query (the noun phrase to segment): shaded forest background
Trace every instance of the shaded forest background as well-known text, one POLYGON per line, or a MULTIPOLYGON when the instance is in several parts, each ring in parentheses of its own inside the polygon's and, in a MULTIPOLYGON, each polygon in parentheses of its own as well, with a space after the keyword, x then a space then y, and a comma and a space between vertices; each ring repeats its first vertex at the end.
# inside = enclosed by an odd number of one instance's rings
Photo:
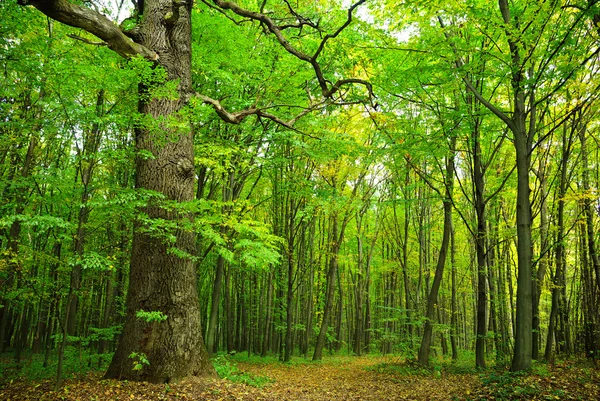
MULTIPOLYGON (((262 109, 235 122, 202 96, 193 97, 177 118, 160 121, 170 127, 191 123, 194 134, 195 200, 184 203, 171 202, 161 193, 135 188, 135 159, 154 157, 135 146, 135 128, 149 123, 138 110, 138 87, 147 86, 149 96, 168 99, 177 93, 163 71, 142 58, 122 59, 84 31, 54 22, 36 10, 5 0, 0 6, 0 352, 10 355, 16 366, 26 366, 35 356, 51 367, 64 352, 91 365, 109 362, 124 324, 133 227, 162 240, 176 257, 192 259, 196 267, 204 342, 211 355, 220 352, 278 356, 283 362, 299 355, 321 360, 321 352, 402 354, 427 365, 431 354, 472 357, 477 366, 515 364, 516 354, 553 361, 556 355, 597 358, 600 351, 600 265, 597 252, 599 220, 598 64, 600 7, 594 2, 513 2, 501 2, 498 9, 483 1, 414 5, 381 2, 361 5, 361 13, 322 49, 323 38, 345 24, 347 8, 326 2, 268 2, 266 9, 289 27, 289 42, 309 55, 317 51, 328 83, 349 75, 358 79, 321 100, 312 67, 281 46, 262 26, 204 1, 194 5, 192 77, 194 89, 232 110, 262 109), (142 211, 148 203, 195 216, 183 221, 151 218, 142 211), (177 231, 194 232, 197 246, 193 253, 175 246, 177 231)), ((154 323, 169 318, 159 311, 138 311, 138 318, 154 323)), ((141 354, 130 356, 134 369, 152 363, 141 354)), ((169 132, 154 130, 154 141, 170 142, 169 132)))

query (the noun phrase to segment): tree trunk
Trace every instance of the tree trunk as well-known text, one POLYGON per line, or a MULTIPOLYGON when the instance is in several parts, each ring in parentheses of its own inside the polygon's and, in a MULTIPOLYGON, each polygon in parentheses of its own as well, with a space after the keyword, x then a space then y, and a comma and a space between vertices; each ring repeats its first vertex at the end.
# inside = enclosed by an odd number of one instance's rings
MULTIPOLYGON (((195 266, 191 258, 169 252, 172 247, 191 255, 195 255, 195 234, 180 228, 173 233, 176 239, 173 245, 149 232, 142 222, 136 222, 134 231, 127 302, 126 320, 122 337, 106 374, 107 378, 142 380, 158 383, 165 383, 191 375, 205 375, 213 372, 201 335, 199 302, 197 293, 195 266), (136 317, 136 311, 161 311, 168 318, 161 322, 147 322, 136 317), (136 371, 129 355, 142 352, 149 362, 136 371)), ((194 152, 192 129, 187 123, 183 128, 170 127, 162 119, 176 118, 191 96, 191 32, 190 15, 192 3, 176 7, 171 0, 146 0, 140 29, 142 45, 155 50, 160 54, 159 64, 167 71, 168 81, 178 81, 179 99, 148 99, 145 86, 141 85, 139 111, 154 120, 155 127, 140 126, 135 129, 137 150, 153 154, 150 158, 141 153, 136 160, 136 187, 161 193, 169 200, 182 202, 194 200, 194 152), (178 14, 176 21, 164 19, 167 13, 178 14), (157 138, 158 132, 165 132, 169 138, 157 138)), ((151 219, 164 219, 168 221, 190 221, 192 216, 163 208, 155 199, 142 210, 151 219)))
MULTIPOLYGON (((598 255, 596 244, 594 228, 594 213, 591 196, 586 196, 584 199, 584 209, 587 233, 587 242, 589 257, 595 273, 598 290, 600 291, 600 259, 598 255)), ((579 136, 581 145, 582 169, 582 179, 583 189, 586 195, 591 193, 589 178, 590 167, 588 161, 586 134, 587 133, 586 126, 579 128, 579 136)))
POLYGON ((294 241, 296 234, 294 231, 294 217, 293 213, 294 207, 294 199, 288 199, 288 203, 290 203, 289 210, 287 207, 288 215, 285 219, 286 223, 286 227, 287 247, 286 251, 287 255, 287 277, 286 300, 286 329, 284 343, 284 349, 283 362, 289 362, 291 358, 293 341, 292 337, 293 331, 293 302, 294 298, 293 294, 294 290, 294 283, 295 279, 294 274, 294 250, 295 246, 294 241))
POLYGON ((231 277, 233 273, 230 263, 225 270, 224 291, 224 311, 226 327, 225 333, 225 341, 227 353, 231 353, 234 348, 233 340, 234 328, 234 322, 233 309, 231 297, 232 293, 231 285, 231 277))
POLYGON ((452 136, 451 140, 449 153, 446 160, 445 183, 445 196, 443 201, 444 217, 444 223, 442 243, 441 243, 433 282, 428 297, 425 325, 421 344, 418 355, 418 361, 421 366, 428 366, 429 362, 429 355, 433 328, 432 323, 434 316, 434 306, 437 300, 439 288, 441 283, 452 230, 452 201, 454 174, 454 162, 456 138, 452 136))
POLYGON ((312 360, 315 361, 322 359, 322 351, 325 344, 326 336, 332 311, 334 298, 334 294, 338 265, 338 256, 340 245, 338 235, 338 218, 337 213, 334 212, 332 219, 332 224, 330 242, 330 250, 331 248, 328 272, 326 276, 326 282, 325 303, 321 325, 316 344, 312 360))
POLYGON ((485 358, 485 342, 487 335, 486 315, 487 313, 487 285, 486 262, 486 242, 487 238, 485 204, 485 188, 480 141, 479 121, 476 121, 472 134, 473 146, 473 171, 474 193, 474 204, 477 220, 477 227, 475 235, 475 239, 477 266, 477 301, 476 324, 476 367, 480 369, 485 369, 486 365, 485 358))
POLYGON ((533 314, 532 351, 532 357, 535 361, 539 359, 540 338, 541 338, 539 312, 539 305, 543 284, 547 269, 547 265, 548 229, 547 183, 546 174, 546 162, 543 156, 539 163, 539 169, 537 173, 540 184, 540 254, 535 282, 533 286, 533 314))
POLYGON ((220 304, 220 296, 223 280, 223 276, 225 260, 223 256, 219 255, 217 259, 215 277, 213 284, 212 299, 207 334, 207 351, 212 354, 216 353, 217 351, 216 331, 220 304))
POLYGON ((567 178, 568 172, 568 161, 571 153, 572 141, 572 136, 567 136, 566 127, 563 129, 562 142, 562 152, 560 164, 560 173, 558 193, 557 220, 556 226, 555 273, 553 278, 552 297, 552 301, 544 358, 546 361, 552 358, 554 339, 556 332, 559 314, 560 300, 561 295, 560 288, 566 263, 564 242, 565 232, 564 214, 565 208, 565 196, 568 186, 567 178))
POLYGON ((362 219, 363 215, 357 212, 356 219, 357 229, 357 233, 356 237, 357 241, 357 270, 355 286, 355 326, 353 346, 353 351, 355 355, 360 356, 362 352, 363 323, 363 319, 364 315, 363 310, 363 279, 362 274, 364 253, 362 235, 362 219))
POLYGON ((455 257, 455 235, 454 228, 452 228, 450 249, 451 255, 451 325, 451 334, 450 334, 452 353, 452 360, 456 361, 458 358, 457 339, 458 333, 458 327, 457 316, 458 314, 457 299, 456 295, 457 291, 456 287, 457 275, 457 269, 455 257))
POLYGON ((307 356, 310 343, 310 334, 312 333, 313 311, 314 274, 315 266, 314 250, 315 244, 316 218, 310 224, 309 244, 307 245, 310 247, 309 254, 309 284, 308 282, 309 291, 306 303, 306 328, 305 326, 303 345, 304 347, 303 354, 305 358, 307 356))
POLYGON ((77 168, 81 183, 80 205, 78 214, 77 229, 74 235, 73 240, 74 253, 77 257, 77 263, 73 266, 70 276, 70 286, 73 290, 73 295, 69 300, 67 307, 67 332, 70 337, 76 335, 76 328, 79 297, 79 290, 81 285, 82 273, 82 265, 81 261, 84 257, 86 237, 86 227, 89 217, 89 209, 87 204, 91 196, 91 184, 96 161, 96 154, 100 145, 102 133, 100 124, 98 122, 104 113, 104 90, 100 90, 97 95, 96 108, 95 112, 97 119, 84 136, 82 149, 78 147, 78 154, 79 164, 77 168))
MULTIPOLYGON (((518 240, 517 249, 518 271, 517 284, 516 327, 515 346, 511 370, 516 371, 529 369, 531 365, 532 351, 532 321, 533 317, 532 292, 533 288, 532 263, 531 218, 529 180, 531 147, 528 143, 528 137, 524 134, 525 126, 520 126, 514 134, 514 140, 516 151, 517 175, 517 236, 518 240)), ((523 109, 518 112, 523 113, 523 109)))
POLYGON ((273 278, 274 276, 272 272, 270 272, 265 283, 267 287, 267 296, 265 308, 265 324, 263 330, 263 340, 261 350, 261 357, 266 357, 269 347, 270 341, 270 337, 272 322, 272 309, 273 287, 273 278))

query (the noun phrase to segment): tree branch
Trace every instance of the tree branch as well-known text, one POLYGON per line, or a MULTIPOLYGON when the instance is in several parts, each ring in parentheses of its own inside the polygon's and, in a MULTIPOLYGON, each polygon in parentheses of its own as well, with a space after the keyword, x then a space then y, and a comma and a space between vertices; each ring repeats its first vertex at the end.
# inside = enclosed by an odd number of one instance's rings
POLYGON ((303 26, 309 26, 315 30, 320 31, 319 22, 318 20, 316 23, 296 12, 288 1, 284 0, 284 1, 287 6, 289 11, 296 19, 297 23, 295 24, 288 24, 277 27, 281 30, 292 28, 297 28, 301 30, 303 26))
MULTIPOLYGON (((514 122, 504 113, 496 107, 489 101, 483 97, 479 90, 475 87, 467 76, 463 76, 462 79, 468 89, 482 105, 503 121, 512 131, 514 127, 514 122)), ((464 62, 458 53, 456 47, 451 40, 450 34, 444 30, 446 28, 441 16, 438 15, 438 21, 445 37, 448 41, 456 58, 455 61, 456 68, 459 69, 464 66, 464 62)))
POLYGON ((138 55, 155 62, 159 57, 157 53, 135 42, 128 37, 111 21, 103 15, 95 11, 72 3, 66 0, 19 0, 18 3, 22 5, 31 5, 50 18, 70 26, 82 29, 96 36, 106 42, 109 49, 126 58, 130 58, 138 55))
POLYGON ((300 114, 289 121, 285 121, 279 117, 264 111, 264 109, 253 107, 234 113, 228 111, 221 105, 220 101, 201 94, 197 94, 197 97, 201 99, 203 103, 211 105, 219 117, 225 122, 238 125, 247 117, 253 115, 271 120, 276 123, 289 129, 297 132, 301 132, 293 126, 296 121, 313 110, 312 108, 304 109, 300 114))
POLYGON ((108 43, 104 42, 95 42, 77 35, 73 34, 67 34, 67 36, 71 38, 85 43, 88 44, 96 46, 108 46, 108 43))
POLYGON ((353 12, 356 8, 368 0, 360 0, 353 4, 347 11, 348 15, 346 21, 332 34, 328 34, 324 37, 319 46, 313 55, 307 54, 297 49, 290 44, 282 32, 282 27, 278 26, 273 19, 261 12, 255 12, 241 8, 238 4, 232 1, 218 0, 213 0, 213 3, 222 9, 229 10, 238 15, 261 23, 274 35, 277 40, 286 51, 299 59, 308 63, 312 66, 319 84, 323 97, 330 98, 339 90, 341 86, 349 84, 360 84, 366 86, 370 97, 374 97, 371 85, 366 81, 358 78, 342 79, 331 85, 328 82, 324 77, 321 67, 317 60, 320 54, 323 50, 328 40, 335 38, 351 23, 353 12))

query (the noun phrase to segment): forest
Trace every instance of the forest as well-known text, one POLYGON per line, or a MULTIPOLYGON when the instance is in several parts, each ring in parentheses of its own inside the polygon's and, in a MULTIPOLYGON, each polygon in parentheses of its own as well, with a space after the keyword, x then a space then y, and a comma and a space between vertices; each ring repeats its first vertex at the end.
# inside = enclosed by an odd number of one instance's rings
POLYGON ((359 400, 600 399, 600 2, 596 0, 460 0, 456 1, 348 0, 1 0, 0 5, 0 399, 79 400, 359 400))

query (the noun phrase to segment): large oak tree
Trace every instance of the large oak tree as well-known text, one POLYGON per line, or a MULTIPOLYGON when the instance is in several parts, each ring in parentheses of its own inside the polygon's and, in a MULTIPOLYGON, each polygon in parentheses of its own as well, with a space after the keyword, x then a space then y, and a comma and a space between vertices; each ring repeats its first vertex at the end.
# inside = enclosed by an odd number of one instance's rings
MULTIPOLYGON (((140 84, 139 110, 145 117, 136 130, 136 146, 139 152, 136 162, 136 187, 159 194, 158 198, 178 203, 193 201, 195 180, 193 134, 191 124, 179 114, 194 96, 211 106, 224 121, 235 124, 252 115, 272 120, 289 128, 297 118, 285 121, 255 106, 238 112, 228 112, 218 100, 194 92, 191 79, 192 39, 191 17, 193 6, 192 0, 148 0, 135 2, 138 23, 133 29, 125 30, 97 11, 67 0, 19 0, 20 5, 31 5, 52 19, 84 30, 102 39, 101 43, 125 58, 142 57, 166 72, 166 83, 176 86, 177 95, 158 98, 149 95, 148 84, 140 84)), ((166 207, 160 201, 150 201, 141 211, 150 221, 163 220, 176 227, 169 243, 140 222, 136 223, 133 240, 126 318, 123 335, 105 377, 162 382, 167 382, 191 375, 206 375, 213 371, 201 336, 200 307, 197 294, 195 266, 191 257, 195 251, 195 234, 181 225, 194 219, 190 213, 166 207), (167 319, 141 319, 136 316, 138 311, 161 312, 167 319), (144 356, 149 362, 135 365, 130 357, 133 353, 144 356)), ((328 41, 338 36, 351 22, 354 9, 367 0, 360 0, 348 9, 345 21, 331 34, 324 34, 314 52, 309 54, 294 47, 285 36, 285 29, 311 29, 321 33, 323 28, 297 13, 288 2, 289 13, 295 16, 296 23, 280 25, 264 11, 264 3, 259 11, 246 10, 233 2, 214 0, 211 6, 227 13, 260 23, 288 53, 305 62, 313 68, 322 105, 340 96, 339 90, 345 85, 362 84, 370 91, 370 86, 360 79, 350 78, 333 82, 325 78, 318 60, 328 41)), ((310 104, 300 116, 312 110, 310 104)))

